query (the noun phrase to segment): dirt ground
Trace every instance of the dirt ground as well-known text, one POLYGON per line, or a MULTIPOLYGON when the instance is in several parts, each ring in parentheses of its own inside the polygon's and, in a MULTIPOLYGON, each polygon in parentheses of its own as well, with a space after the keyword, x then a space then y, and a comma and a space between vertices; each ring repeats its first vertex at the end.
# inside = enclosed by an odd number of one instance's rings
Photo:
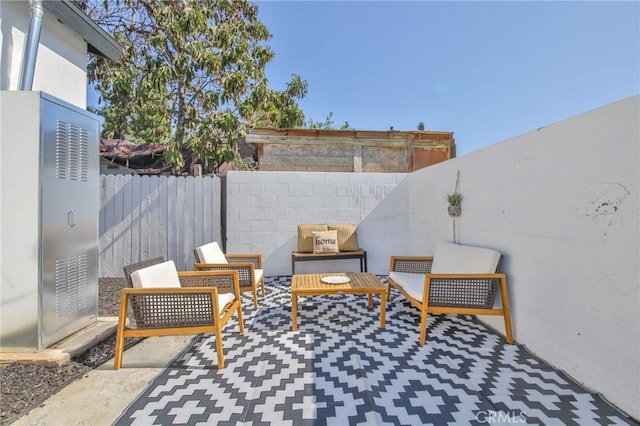
MULTIPOLYGON (((52 395, 73 381, 78 379, 92 369, 113 358, 115 345, 115 333, 109 338, 84 352, 63 366, 53 367, 31 364, 11 363, 0 365, 0 425, 8 425, 32 408, 40 404, 52 395)), ((124 278, 104 278, 99 280, 98 303, 99 316, 117 316, 120 302, 120 290, 126 286, 124 278)), ((127 339, 126 348, 134 345, 140 339, 127 339)))

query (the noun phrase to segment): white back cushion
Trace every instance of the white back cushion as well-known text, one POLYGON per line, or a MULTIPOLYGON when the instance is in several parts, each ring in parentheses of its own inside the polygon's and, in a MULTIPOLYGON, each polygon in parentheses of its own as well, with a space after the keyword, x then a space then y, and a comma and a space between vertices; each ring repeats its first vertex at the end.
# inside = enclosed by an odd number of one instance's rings
POLYGON ((196 248, 197 253, 201 263, 218 264, 228 264, 228 262, 217 242, 212 242, 196 248))
POLYGON ((495 273, 500 257, 500 252, 491 249, 461 245, 449 243, 439 243, 436 248, 432 265, 431 273, 458 273, 462 274, 479 273, 495 273))
POLYGON ((131 274, 132 283, 134 288, 179 288, 181 286, 177 270, 173 261, 169 261, 143 268, 136 271, 131 274))

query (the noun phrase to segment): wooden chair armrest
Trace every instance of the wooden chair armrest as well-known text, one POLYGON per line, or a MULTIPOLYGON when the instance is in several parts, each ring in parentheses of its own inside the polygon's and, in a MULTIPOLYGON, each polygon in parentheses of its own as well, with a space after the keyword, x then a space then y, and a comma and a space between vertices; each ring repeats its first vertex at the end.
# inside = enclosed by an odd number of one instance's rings
POLYGON ((217 295, 219 290, 215 287, 163 287, 161 288, 125 288, 121 290, 121 294, 126 296, 131 295, 153 295, 176 294, 200 294, 209 293, 217 295))
POLYGON ((198 287, 213 287, 217 288, 218 293, 234 293, 236 297, 240 298, 239 281, 239 275, 237 271, 233 270, 200 270, 196 271, 184 271, 178 272, 179 279, 183 288, 198 287))
POLYGON ((390 271, 413 273, 417 273, 426 274, 430 273, 433 260, 433 256, 391 256, 390 267, 390 271))
POLYGON ((241 287, 253 286, 255 278, 255 268, 253 263, 240 263, 218 264, 194 263, 193 267, 194 271, 233 271, 237 272, 239 282, 241 287))
POLYGON ((253 263, 255 269, 262 269, 262 254, 242 254, 234 253, 232 254, 225 254, 226 259, 231 263, 253 263))

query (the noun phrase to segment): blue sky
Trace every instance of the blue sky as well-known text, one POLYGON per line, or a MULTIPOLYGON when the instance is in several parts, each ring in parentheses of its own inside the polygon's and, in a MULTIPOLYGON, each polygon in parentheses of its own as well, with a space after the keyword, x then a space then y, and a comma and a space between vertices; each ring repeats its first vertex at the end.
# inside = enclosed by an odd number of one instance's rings
POLYGON ((332 1, 257 1, 260 20, 267 26, 273 37, 269 44, 277 56, 266 68, 272 89, 283 89, 293 72, 299 75, 309 83, 309 94, 299 103, 308 118, 321 122, 332 111, 336 128, 347 120, 352 128, 364 130, 415 130, 421 120, 428 130, 453 131, 460 155, 624 98, 640 93, 640 2, 516 1, 491 2, 425 1, 420 2, 332 1))

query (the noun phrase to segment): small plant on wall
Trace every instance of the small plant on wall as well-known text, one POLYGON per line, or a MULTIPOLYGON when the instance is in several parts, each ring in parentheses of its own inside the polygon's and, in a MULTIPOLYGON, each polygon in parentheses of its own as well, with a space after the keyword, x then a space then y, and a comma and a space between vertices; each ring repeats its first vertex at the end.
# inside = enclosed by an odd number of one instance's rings
POLYGON ((448 212, 450 216, 455 217, 459 216, 461 213, 461 203, 463 198, 460 193, 454 192, 454 193, 447 195, 448 207, 448 212))
POLYGON ((451 218, 452 216, 453 236, 453 242, 456 243, 458 242, 456 234, 456 222, 458 222, 457 218, 461 213, 461 203, 463 198, 459 190, 460 184, 460 171, 458 170, 456 174, 456 180, 454 192, 447 195, 446 197, 448 204, 448 213, 451 218))

